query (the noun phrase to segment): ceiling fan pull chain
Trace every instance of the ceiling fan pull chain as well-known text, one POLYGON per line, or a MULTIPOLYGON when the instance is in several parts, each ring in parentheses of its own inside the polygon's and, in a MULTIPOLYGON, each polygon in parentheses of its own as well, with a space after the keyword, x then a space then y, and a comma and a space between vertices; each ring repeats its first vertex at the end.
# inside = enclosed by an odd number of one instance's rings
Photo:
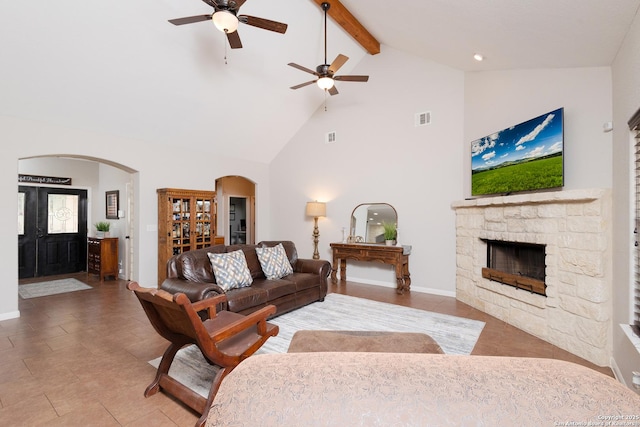
POLYGON ((325 89, 324 92, 324 110, 326 113, 327 109, 327 99, 328 95, 327 97, 328 90, 325 89))
POLYGON ((225 38, 223 39, 224 49, 224 57, 225 65, 227 65, 228 64, 227 59, 227 51, 226 34, 226 30, 225 32, 225 38))

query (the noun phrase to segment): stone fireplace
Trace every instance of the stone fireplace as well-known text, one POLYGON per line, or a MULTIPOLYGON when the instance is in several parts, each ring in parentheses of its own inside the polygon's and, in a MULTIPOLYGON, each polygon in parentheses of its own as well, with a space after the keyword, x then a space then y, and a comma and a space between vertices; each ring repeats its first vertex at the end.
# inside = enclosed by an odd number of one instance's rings
MULTIPOLYGON (((611 195, 608 189, 588 189, 512 195, 459 201, 451 204, 456 213, 456 295, 457 299, 600 366, 608 365, 612 349, 611 324, 611 195), (505 283, 490 276, 488 261, 488 246, 489 242, 525 244, 544 248, 544 266, 543 293, 532 292, 528 284, 521 286, 505 283)), ((519 271, 506 278, 525 284, 519 271)))

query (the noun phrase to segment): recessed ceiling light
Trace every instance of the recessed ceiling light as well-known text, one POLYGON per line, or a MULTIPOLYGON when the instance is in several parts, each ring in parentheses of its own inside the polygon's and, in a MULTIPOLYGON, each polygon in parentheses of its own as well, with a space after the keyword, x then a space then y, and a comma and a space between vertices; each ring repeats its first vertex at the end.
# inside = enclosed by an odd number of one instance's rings
POLYGON ((482 54, 477 53, 475 54, 474 54, 473 58, 477 61, 483 61, 484 58, 482 54))

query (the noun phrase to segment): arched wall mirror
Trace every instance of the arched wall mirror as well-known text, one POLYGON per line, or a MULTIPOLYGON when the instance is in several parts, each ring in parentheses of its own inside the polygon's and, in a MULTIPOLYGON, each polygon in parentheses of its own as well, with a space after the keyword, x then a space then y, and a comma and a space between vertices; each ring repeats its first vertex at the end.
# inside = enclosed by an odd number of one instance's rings
POLYGON ((350 243, 385 244, 383 223, 392 223, 397 225, 398 220, 397 216, 397 212, 394 207, 387 203, 364 203, 355 207, 351 215, 349 239, 350 243))

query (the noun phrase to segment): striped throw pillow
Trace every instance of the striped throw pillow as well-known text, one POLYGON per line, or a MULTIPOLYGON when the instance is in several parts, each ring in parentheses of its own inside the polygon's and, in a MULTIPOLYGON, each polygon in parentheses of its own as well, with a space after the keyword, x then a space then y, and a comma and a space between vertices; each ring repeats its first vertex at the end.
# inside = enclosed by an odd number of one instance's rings
POLYGON ((217 283, 225 292, 232 289, 251 286, 253 280, 247 264, 245 256, 242 250, 238 250, 227 253, 208 253, 209 257, 217 283))
POLYGON ((263 271, 267 279, 279 279, 293 273, 293 269, 287 257, 286 252, 281 242, 279 244, 273 247, 256 248, 256 252, 263 271))

